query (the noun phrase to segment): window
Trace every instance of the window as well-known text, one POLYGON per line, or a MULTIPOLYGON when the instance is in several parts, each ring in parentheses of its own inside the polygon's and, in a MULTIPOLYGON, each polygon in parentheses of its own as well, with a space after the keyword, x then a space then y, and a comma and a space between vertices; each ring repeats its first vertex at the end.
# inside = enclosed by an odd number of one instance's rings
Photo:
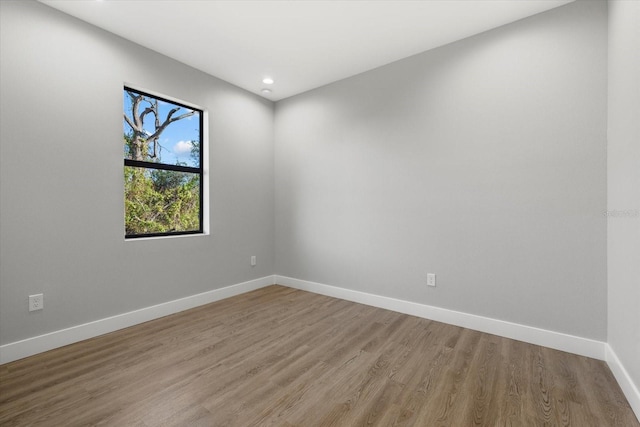
POLYGON ((203 233, 203 111, 189 106, 130 88, 124 87, 124 126, 125 238, 132 238, 203 233))

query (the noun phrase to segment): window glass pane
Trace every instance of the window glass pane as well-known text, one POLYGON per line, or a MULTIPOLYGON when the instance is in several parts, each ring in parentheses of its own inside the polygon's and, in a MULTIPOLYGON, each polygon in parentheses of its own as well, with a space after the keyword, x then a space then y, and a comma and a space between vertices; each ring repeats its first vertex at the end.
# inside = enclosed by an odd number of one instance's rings
POLYGON ((127 235, 132 235, 194 231, 200 231, 200 174, 124 166, 124 170, 125 186, 125 227, 127 235))
POLYGON ((127 88, 123 91, 124 111, 123 125, 124 145, 124 158, 134 160, 195 167, 200 167, 201 121, 201 111, 197 110, 127 88))

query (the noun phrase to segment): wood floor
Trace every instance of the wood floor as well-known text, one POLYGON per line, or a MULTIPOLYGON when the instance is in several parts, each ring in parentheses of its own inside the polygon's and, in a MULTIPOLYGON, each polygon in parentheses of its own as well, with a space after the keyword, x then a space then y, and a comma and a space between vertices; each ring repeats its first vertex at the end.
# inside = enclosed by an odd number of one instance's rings
POLYGON ((278 286, 272 286, 52 351, 0 366, 0 426, 9 426, 211 426, 487 426, 640 426, 620 389, 604 362, 419 318, 278 286))

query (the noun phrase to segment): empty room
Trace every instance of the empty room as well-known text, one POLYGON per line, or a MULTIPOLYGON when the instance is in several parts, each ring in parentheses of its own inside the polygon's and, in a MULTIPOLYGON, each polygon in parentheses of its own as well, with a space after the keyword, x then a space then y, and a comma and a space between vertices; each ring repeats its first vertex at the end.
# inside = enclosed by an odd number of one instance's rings
POLYGON ((640 427, 640 0, 213 1, 203 0, 4 0, 0 2, 0 425, 5 426, 580 426, 640 427))

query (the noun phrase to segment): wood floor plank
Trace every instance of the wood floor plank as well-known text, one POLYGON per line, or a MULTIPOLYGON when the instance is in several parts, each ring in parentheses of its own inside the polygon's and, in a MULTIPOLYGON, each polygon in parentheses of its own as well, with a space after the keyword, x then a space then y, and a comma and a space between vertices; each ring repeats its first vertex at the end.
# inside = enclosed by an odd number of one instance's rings
MULTIPOLYGON (((496 421, 496 425, 513 426, 518 426, 522 418, 523 402, 527 397, 524 387, 524 374, 522 361, 524 356, 525 344, 521 342, 513 340, 503 340, 501 348, 502 359, 501 368, 503 375, 500 384, 502 386, 497 397, 503 402, 501 410, 496 421)), ((532 421, 529 425, 533 425, 532 421)))
POLYGON ((279 286, 268 287, 58 349, 0 366, 0 426, 134 426, 141 427, 190 426, 462 426, 640 426, 612 374, 604 362, 394 312, 279 286))

